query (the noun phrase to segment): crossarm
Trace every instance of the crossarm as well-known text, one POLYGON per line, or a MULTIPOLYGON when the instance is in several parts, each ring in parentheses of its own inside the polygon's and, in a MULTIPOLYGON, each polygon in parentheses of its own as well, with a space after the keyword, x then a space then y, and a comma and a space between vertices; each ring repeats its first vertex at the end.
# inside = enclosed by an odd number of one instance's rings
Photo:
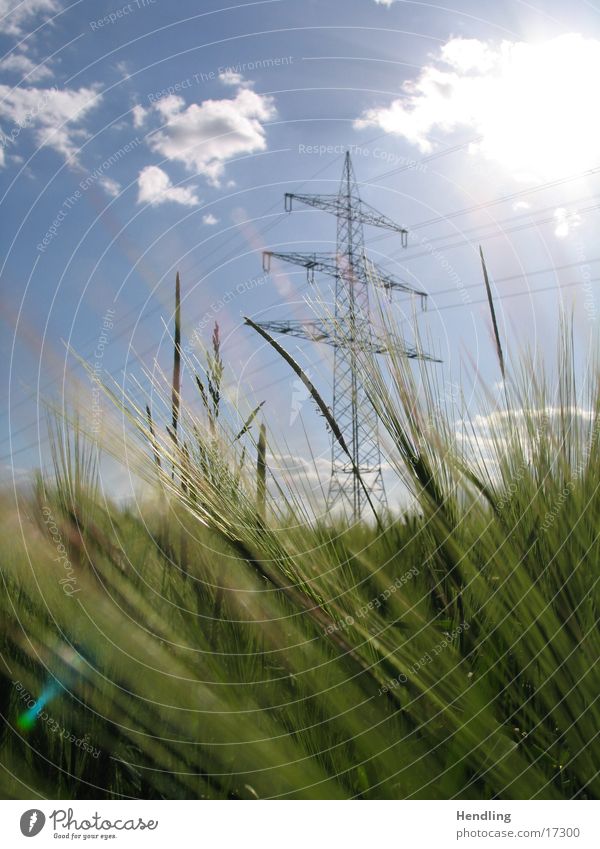
POLYGON ((332 253, 309 253, 287 252, 263 251, 263 270, 269 273, 271 266, 271 259, 274 257, 282 261, 305 267, 309 273, 310 279, 314 278, 314 271, 320 271, 335 276, 337 273, 336 255, 332 253))
POLYGON ((347 198, 343 195, 321 194, 305 194, 285 193, 285 210, 291 213, 294 200, 306 205, 326 211, 341 217, 351 217, 356 221, 400 234, 403 248, 407 246, 408 230, 396 223, 387 216, 379 212, 360 198, 353 198, 349 211, 347 198))
POLYGON ((368 325, 364 325, 364 335, 359 332, 353 340, 349 334, 337 329, 334 322, 315 319, 303 320, 276 320, 256 323, 261 327, 271 333, 278 333, 312 341, 323 342, 334 347, 355 347, 361 350, 379 354, 389 353, 393 350, 408 358, 434 361, 439 362, 436 358, 403 343, 393 338, 388 339, 380 338, 373 334, 368 325))

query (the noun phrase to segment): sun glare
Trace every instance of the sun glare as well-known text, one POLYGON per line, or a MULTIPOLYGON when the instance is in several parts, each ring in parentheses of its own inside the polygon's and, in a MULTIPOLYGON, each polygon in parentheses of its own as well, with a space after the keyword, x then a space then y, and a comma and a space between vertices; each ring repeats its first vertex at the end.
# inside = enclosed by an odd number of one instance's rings
POLYGON ((600 77, 600 41, 571 33, 543 42, 487 42, 476 39, 452 38, 423 69, 419 77, 403 85, 403 95, 388 106, 367 110, 360 119, 358 126, 376 125, 404 137, 426 153, 434 149, 434 138, 439 141, 440 135, 468 127, 481 139, 474 148, 487 158, 498 162, 519 179, 551 179, 600 165, 600 114, 595 106, 597 82, 600 77))
POLYGON ((594 104, 596 82, 600 77, 600 43, 573 34, 537 45, 525 44, 507 45, 501 50, 496 74, 491 78, 481 77, 481 92, 478 101, 481 107, 482 153, 504 164, 514 172, 550 178, 592 167, 600 162, 600 116, 594 104))

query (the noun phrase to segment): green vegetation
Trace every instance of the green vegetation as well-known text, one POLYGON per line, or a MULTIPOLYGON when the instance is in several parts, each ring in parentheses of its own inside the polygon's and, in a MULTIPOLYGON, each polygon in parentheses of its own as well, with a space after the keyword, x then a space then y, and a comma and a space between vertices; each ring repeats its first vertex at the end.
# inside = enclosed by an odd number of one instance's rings
POLYGON ((81 424, 65 424, 53 431, 54 474, 38 478, 32 493, 4 499, 0 687, 3 717, 0 791, 4 797, 281 798, 599 798, 600 788, 596 737, 600 726, 599 542, 600 514, 600 368, 578 380, 569 343, 562 345, 554 380, 528 358, 514 377, 507 363, 500 399, 480 398, 477 418, 469 420, 460 397, 443 393, 430 363, 416 367, 392 352, 388 371, 365 353, 360 367, 387 438, 388 458, 414 502, 412 509, 351 525, 339 519, 315 519, 307 493, 278 485, 269 469, 268 403, 233 423, 221 413, 223 364, 217 330, 205 372, 196 376, 197 401, 182 398, 179 327, 172 384, 162 387, 164 422, 148 408, 106 390, 136 430, 138 449, 127 460, 151 492, 136 506, 108 502, 99 487, 96 449, 85 441, 81 424))

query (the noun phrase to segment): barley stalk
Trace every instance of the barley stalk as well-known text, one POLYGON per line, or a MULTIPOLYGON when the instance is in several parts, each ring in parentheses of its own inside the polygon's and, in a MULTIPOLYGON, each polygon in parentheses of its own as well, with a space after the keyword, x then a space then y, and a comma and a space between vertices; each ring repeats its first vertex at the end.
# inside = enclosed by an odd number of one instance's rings
POLYGON ((382 531, 382 526, 367 488, 348 448, 342 433, 329 408, 312 382, 293 358, 266 330, 255 323, 248 317, 244 317, 245 322, 263 337, 284 359, 300 379, 307 389, 323 415, 336 439, 350 460, 353 468, 354 473, 359 480, 377 523, 378 528, 382 531))
POLYGON ((261 422, 257 447, 257 511, 263 522, 266 514, 266 472, 267 468, 266 459, 266 448, 267 444, 266 435, 266 426, 261 422))
POLYGON ((174 441, 177 442, 177 429, 180 409, 181 375, 181 303, 180 280, 179 271, 176 275, 175 296, 175 321, 174 344, 173 376, 172 381, 172 433, 174 441))
POLYGON ((481 246, 480 245, 479 249, 487 295, 491 316, 496 345, 496 349, 503 381, 505 378, 505 366, 503 353, 496 317, 495 309, 485 261, 481 246))

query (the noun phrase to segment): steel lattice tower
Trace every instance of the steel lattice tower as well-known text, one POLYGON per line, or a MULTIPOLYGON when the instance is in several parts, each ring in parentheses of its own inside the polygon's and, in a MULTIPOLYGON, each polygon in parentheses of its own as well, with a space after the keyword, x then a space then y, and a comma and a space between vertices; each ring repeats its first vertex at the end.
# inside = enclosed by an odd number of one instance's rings
MULTIPOLYGON (((333 415, 345 438, 354 461, 354 467, 336 439, 332 437, 332 468, 327 502, 329 508, 341 506, 356 519, 361 519, 367 497, 359 481, 359 473, 373 502, 385 507, 386 498, 381 468, 381 456, 376 412, 367 397, 359 374, 358 356, 362 349, 385 354, 389 349, 389 341, 380 340, 372 327, 369 300, 369 289, 374 284, 390 291, 397 290, 418 294, 424 300, 425 293, 397 280, 367 259, 364 246, 363 225, 367 224, 399 233, 404 247, 407 243, 407 230, 365 203, 360 197, 350 155, 347 151, 338 194, 285 194, 285 210, 291 213, 293 200, 333 214, 337 217, 336 253, 284 253, 269 251, 263 252, 263 269, 269 272, 272 257, 306 268, 309 281, 314 282, 314 271, 321 271, 335 278, 334 316, 326 319, 259 322, 260 326, 267 330, 334 345, 333 415)), ((424 358, 423 353, 400 344, 403 355, 414 358, 424 358)))

